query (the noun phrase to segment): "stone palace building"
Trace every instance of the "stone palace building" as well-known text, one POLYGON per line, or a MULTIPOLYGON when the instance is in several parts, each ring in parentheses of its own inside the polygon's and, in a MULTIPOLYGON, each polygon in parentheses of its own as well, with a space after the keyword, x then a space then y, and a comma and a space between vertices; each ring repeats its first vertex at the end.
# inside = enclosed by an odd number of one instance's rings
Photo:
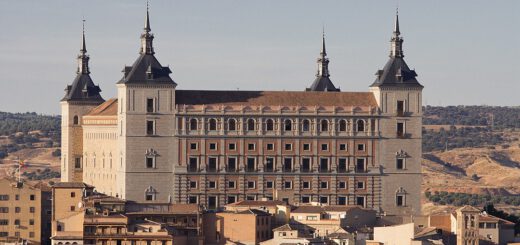
POLYGON ((382 214, 409 214, 420 212, 422 101, 422 86, 416 79, 417 74, 404 62, 398 16, 392 36, 389 60, 381 70, 377 70, 375 80, 366 92, 341 92, 330 79, 324 38, 319 58, 316 78, 309 88, 296 91, 180 90, 170 75, 172 71, 156 60, 148 12, 147 12, 139 55, 133 65, 122 68, 123 76, 117 83, 117 98, 105 100, 100 95, 101 89, 91 80, 84 34, 78 61, 77 77, 65 90, 65 97, 61 100, 62 116, 62 182, 84 182, 95 187, 98 192, 137 202, 166 203, 198 203, 215 210, 226 204, 243 200, 278 199, 293 204, 316 202, 334 205, 359 205, 373 209, 382 214))

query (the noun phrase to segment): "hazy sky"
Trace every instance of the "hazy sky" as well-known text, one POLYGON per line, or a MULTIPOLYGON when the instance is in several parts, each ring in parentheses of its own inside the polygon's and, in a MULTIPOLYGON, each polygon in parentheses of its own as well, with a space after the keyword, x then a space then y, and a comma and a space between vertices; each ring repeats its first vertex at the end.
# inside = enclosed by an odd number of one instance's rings
MULTIPOLYGON (((325 29, 332 81, 344 91, 366 91, 375 78, 374 73, 384 65, 388 58, 389 44, 397 1, 369 1, 264 0, 260 1, 228 0, 186 1, 150 0, 151 26, 154 35, 156 56, 163 65, 170 65, 173 71, 172 77, 178 84, 178 89, 303 90, 311 84, 315 77, 317 56, 320 50, 322 25, 325 29)), ((142 31, 147 1, 110 0, 76 1, 68 0, 25 1, 19 0, 0 0, 0 21, 3 30, 0 36, 0 111, 22 112, 29 111, 51 114, 59 114, 59 101, 64 95, 64 88, 75 78, 76 60, 80 45, 82 19, 86 17, 87 49, 90 56, 91 77, 101 86, 103 98, 115 97, 116 83, 122 76, 122 66, 132 64, 139 54, 139 36, 142 31)), ((432 105, 520 105, 520 80, 517 75, 520 68, 520 1, 454 1, 450 0, 434 1, 399 0, 401 31, 404 41, 405 59, 410 67, 416 69, 419 81, 424 85, 424 103, 432 105)))

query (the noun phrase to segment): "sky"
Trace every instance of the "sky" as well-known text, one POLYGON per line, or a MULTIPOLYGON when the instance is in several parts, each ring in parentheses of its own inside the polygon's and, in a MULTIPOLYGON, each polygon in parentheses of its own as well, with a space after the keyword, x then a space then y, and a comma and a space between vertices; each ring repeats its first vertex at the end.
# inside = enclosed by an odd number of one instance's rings
MULTIPOLYGON (((520 104, 520 80, 517 75, 520 65, 520 1, 450 0, 427 1, 407 0, 392 1, 366 0, 349 1, 345 0, 264 0, 260 1, 228 0, 184 1, 150 0, 151 29, 155 36, 154 45, 156 56, 163 66, 169 65, 173 72, 171 76, 178 85, 177 89, 232 90, 305 90, 315 78, 317 58, 320 52, 322 29, 325 29, 331 79, 343 91, 366 91, 375 78, 374 73, 387 62, 396 6, 399 6, 400 29, 403 38, 405 59, 410 67, 418 73, 418 79, 425 87, 423 91, 423 103, 429 105, 499 105, 516 106, 520 104)), ((86 19, 86 39, 92 79, 102 88, 102 96, 106 99, 117 96, 115 83, 122 77, 122 68, 133 63, 138 56, 140 41, 146 10, 146 1, 114 0, 0 0, 0 21, 3 29, 0 35, 0 111, 60 114, 60 100, 64 95, 64 88, 74 80, 81 41, 82 20, 86 19)))

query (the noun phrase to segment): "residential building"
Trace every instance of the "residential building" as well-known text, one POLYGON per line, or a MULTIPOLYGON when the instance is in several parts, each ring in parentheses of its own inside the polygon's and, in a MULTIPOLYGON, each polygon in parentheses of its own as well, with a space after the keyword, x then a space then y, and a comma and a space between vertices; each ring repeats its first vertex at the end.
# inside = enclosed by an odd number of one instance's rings
POLYGON ((76 79, 66 89, 66 94, 62 101, 62 181, 83 182, 96 187, 96 191, 127 200, 142 203, 155 203, 200 204, 211 210, 219 210, 227 204, 245 200, 275 199, 292 204, 304 204, 314 202, 331 205, 359 205, 387 215, 410 215, 420 211, 422 107, 422 86, 416 78, 417 74, 405 63, 397 15, 391 40, 390 58, 383 68, 376 72, 376 78, 367 92, 343 92, 331 82, 324 37, 317 63, 318 71, 312 85, 291 91, 185 90, 177 89, 178 84, 170 77, 171 69, 162 65, 155 56, 149 14, 147 10, 139 55, 133 65, 124 67, 122 79, 117 82, 117 98, 104 100, 91 78, 84 34, 82 39, 76 79))
POLYGON ((317 236, 326 237, 343 229, 353 232, 358 229, 366 227, 373 227, 376 221, 376 213, 374 210, 364 209, 357 206, 337 206, 306 205, 297 207, 291 211, 290 218, 291 227, 298 229, 302 236, 317 236))
POLYGON ((264 211, 274 216, 274 221, 275 225, 279 226, 288 223, 289 221, 291 209, 292 207, 282 201, 264 200, 257 201, 251 200, 245 200, 225 205, 225 211, 245 211, 251 209, 255 209, 264 211))
POLYGON ((270 214, 264 211, 255 209, 247 209, 249 210, 237 211, 228 211, 213 213, 208 213, 204 215, 205 244, 227 244, 232 243, 250 245, 254 245, 272 238, 272 232, 274 221, 272 214, 270 214))
POLYGON ((51 189, 46 184, 40 183, 33 184, 25 182, 20 182, 15 179, 4 178, 0 180, 0 244, 5 243, 45 244, 51 244, 49 239, 50 233, 51 211, 51 189))
MULTIPOLYGON (((267 245, 290 244, 313 245, 324 245, 326 244, 324 239, 320 238, 305 237, 301 237, 297 229, 288 224, 276 228, 273 231, 273 237, 272 239, 261 242, 260 245, 267 245)), ((348 245, 350 244, 345 244, 348 245)))

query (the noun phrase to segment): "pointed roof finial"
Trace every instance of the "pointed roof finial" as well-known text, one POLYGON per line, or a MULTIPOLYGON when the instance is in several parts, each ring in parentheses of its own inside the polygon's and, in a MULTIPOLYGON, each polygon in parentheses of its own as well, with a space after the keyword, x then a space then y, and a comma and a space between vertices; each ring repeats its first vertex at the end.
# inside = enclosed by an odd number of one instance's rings
POLYGON ((84 54, 88 51, 86 49, 85 32, 85 21, 87 20, 83 19, 82 22, 83 20, 82 27, 82 46, 81 50, 80 50, 82 54, 84 54))
POLYGON ((147 7, 146 12, 147 10, 146 15, 145 25, 144 29, 147 33, 151 31, 149 17, 149 1, 147 1, 147 7))
POLYGON ((396 11, 395 25, 394 28, 394 35, 398 36, 400 35, 399 24, 399 11, 397 6, 396 11))
POLYGON ((322 57, 325 57, 327 55, 326 52, 325 37, 324 25, 322 28, 322 48, 321 53, 322 57))

